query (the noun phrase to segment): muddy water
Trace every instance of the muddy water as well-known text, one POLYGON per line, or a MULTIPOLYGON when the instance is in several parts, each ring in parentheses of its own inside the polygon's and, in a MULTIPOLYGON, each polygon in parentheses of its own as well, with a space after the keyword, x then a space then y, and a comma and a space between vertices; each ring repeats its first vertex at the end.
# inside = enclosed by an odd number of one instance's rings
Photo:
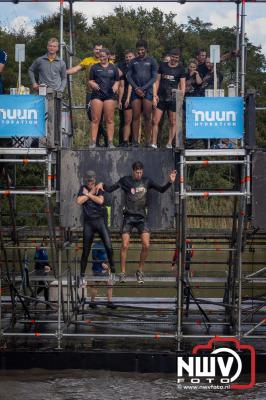
POLYGON ((103 371, 70 370, 62 371, 54 371, 36 370, 12 371, 0 371, 0 400, 109 400, 166 400, 170 399, 195 400, 231 399, 252 400, 266 400, 266 376, 257 377, 258 382, 255 388, 248 391, 211 391, 194 390, 193 393, 177 389, 174 375, 141 374, 131 373, 123 373, 103 371))

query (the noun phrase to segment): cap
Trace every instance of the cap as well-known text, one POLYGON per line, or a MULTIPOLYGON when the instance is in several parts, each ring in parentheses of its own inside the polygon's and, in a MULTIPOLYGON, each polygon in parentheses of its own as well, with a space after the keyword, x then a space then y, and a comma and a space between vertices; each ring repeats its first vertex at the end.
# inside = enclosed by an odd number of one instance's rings
POLYGON ((88 170, 86 174, 87 180, 90 181, 94 180, 96 178, 96 174, 95 171, 91 170, 88 170))

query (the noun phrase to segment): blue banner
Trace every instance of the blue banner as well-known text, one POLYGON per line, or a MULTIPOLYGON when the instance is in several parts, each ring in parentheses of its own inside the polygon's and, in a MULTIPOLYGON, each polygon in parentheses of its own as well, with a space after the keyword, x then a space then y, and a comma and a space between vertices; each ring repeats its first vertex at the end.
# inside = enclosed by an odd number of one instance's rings
POLYGON ((29 95, 0 95, 0 137, 10 137, 14 136, 21 137, 43 137, 45 134, 45 96, 29 95))
POLYGON ((188 139, 231 138, 242 138, 244 133, 244 124, 243 101, 242 97, 186 97, 186 136, 188 139))

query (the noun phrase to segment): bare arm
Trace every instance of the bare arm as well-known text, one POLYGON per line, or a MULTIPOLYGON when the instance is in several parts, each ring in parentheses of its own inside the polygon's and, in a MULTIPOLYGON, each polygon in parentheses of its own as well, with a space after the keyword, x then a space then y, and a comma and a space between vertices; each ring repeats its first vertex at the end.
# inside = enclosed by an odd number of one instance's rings
POLYGON ((182 93, 184 97, 186 86, 186 79, 184 78, 180 78, 180 89, 182 92, 182 93))
POLYGON ((120 81, 118 93, 118 101, 119 109, 123 108, 122 107, 122 100, 124 93, 125 82, 124 79, 121 79, 120 81))
POLYGON ((84 68, 80 65, 77 65, 71 68, 67 69, 67 73, 68 75, 72 75, 75 74, 83 69, 84 68))
POLYGON ((0 73, 4 70, 5 64, 0 63, 0 73))
POLYGON ((76 202, 79 205, 81 205, 85 203, 86 201, 91 200, 97 204, 102 205, 104 202, 104 197, 100 195, 101 196, 98 196, 87 191, 87 194, 85 190, 84 189, 84 194, 81 195, 77 197, 76 202))

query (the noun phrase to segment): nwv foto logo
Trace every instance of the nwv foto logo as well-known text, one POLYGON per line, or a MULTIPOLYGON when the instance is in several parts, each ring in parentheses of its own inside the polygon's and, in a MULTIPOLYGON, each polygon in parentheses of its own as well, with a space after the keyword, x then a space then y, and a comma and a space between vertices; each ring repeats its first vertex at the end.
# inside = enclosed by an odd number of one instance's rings
MULTIPOLYGON (((184 358, 180 356, 177 359, 177 383, 183 385, 187 388, 191 389, 190 385, 200 385, 200 388, 211 388, 210 385, 217 384, 222 385, 226 385, 226 388, 237 389, 247 389, 252 388, 255 384, 255 349, 250 345, 242 345, 236 338, 225 338, 215 337, 210 340, 207 345, 195 345, 192 351, 193 356, 184 358), (250 374, 248 383, 242 383, 244 369, 243 366, 243 356, 250 361, 248 370, 250 374), (219 341, 230 345, 230 347, 221 347, 218 345, 219 341), (231 349, 232 343, 234 348, 231 349), (213 349, 214 345, 217 348, 213 349)), ((218 389, 223 387, 219 385, 218 389)))

